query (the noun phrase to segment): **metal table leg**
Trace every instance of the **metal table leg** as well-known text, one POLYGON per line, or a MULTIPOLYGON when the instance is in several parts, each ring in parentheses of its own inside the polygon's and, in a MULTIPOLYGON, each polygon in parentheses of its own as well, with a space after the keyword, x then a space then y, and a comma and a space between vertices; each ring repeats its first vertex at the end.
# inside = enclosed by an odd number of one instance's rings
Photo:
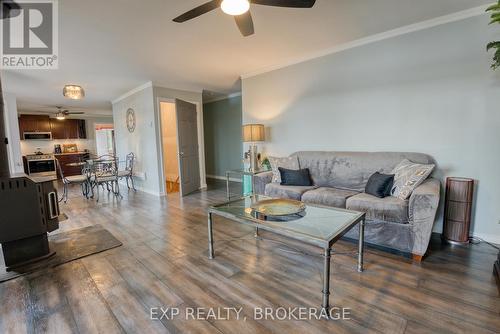
POLYGON ((209 247, 208 251, 209 253, 208 255, 209 259, 213 259, 214 258, 213 241, 212 221, 212 213, 208 213, 208 235, 209 247))
POLYGON ((230 173, 226 172, 226 186, 227 198, 229 202, 230 200, 230 189, 229 182, 230 182, 229 178, 229 174, 230 173))
POLYGON ((251 190, 251 194, 253 195, 257 194, 255 192, 255 185, 254 178, 254 174, 252 174, 251 177, 251 185, 252 189, 251 190))
POLYGON ((359 232, 358 251, 358 272, 362 272, 363 270, 364 241, 364 236, 365 220, 363 219, 359 224, 359 232))
MULTIPOLYGON (((256 193, 255 192, 255 183, 254 174, 252 174, 251 176, 250 174, 251 180, 251 195, 255 198, 256 193)), ((255 231, 254 236, 256 239, 259 235, 259 228, 257 227, 255 227, 255 231)))
POLYGON ((330 268, 331 248, 329 247, 324 249, 324 261, 323 282, 323 290, 322 308, 328 315, 329 309, 329 299, 330 291, 329 293, 330 277, 330 268))

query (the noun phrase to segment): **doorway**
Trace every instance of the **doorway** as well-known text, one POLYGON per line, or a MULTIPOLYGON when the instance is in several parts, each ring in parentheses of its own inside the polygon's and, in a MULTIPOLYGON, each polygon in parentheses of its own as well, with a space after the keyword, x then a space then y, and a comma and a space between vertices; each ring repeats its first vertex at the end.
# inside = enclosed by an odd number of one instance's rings
POLYGON ((163 170, 166 194, 178 193, 180 189, 180 179, 179 170, 178 149, 177 123, 176 110, 176 105, 172 102, 162 102, 160 104, 160 116, 162 148, 163 164, 163 170))
POLYGON ((115 155, 115 147, 114 128, 113 124, 95 124, 95 134, 96 152, 97 156, 108 155, 115 155))

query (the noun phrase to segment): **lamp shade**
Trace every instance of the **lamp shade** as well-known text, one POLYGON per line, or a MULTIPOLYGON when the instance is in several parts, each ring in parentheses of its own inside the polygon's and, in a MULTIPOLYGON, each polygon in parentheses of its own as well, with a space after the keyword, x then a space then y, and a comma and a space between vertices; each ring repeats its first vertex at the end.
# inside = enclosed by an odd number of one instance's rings
POLYGON ((256 142, 263 141, 265 140, 264 125, 262 124, 247 124, 242 127, 243 137, 243 141, 246 142, 256 142))

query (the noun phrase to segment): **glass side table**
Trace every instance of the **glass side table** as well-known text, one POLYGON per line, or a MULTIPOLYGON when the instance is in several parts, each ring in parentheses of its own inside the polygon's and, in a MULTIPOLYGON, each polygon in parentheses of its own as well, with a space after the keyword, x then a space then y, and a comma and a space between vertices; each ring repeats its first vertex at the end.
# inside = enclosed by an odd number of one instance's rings
POLYGON ((247 195, 252 195, 254 192, 255 187, 254 184, 254 179, 255 175, 265 172, 270 171, 270 169, 262 169, 254 171, 250 171, 249 169, 240 169, 236 170, 230 170, 226 171, 226 185, 227 199, 230 200, 231 198, 231 194, 229 185, 230 179, 230 175, 237 175, 242 178, 244 178, 244 176, 250 176, 251 180, 251 192, 248 194, 244 194, 247 195))

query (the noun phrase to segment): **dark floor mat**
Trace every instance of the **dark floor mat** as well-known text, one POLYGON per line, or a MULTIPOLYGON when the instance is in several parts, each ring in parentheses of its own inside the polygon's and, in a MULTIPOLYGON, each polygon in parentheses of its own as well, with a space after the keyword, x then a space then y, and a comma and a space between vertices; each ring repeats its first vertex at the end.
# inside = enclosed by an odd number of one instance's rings
POLYGON ((55 234, 49 236, 49 240, 50 250, 57 252, 54 256, 38 262, 18 268, 13 271, 7 272, 3 262, 3 256, 0 257, 0 283, 17 277, 23 275, 47 268, 53 267, 94 254, 98 253, 121 246, 123 244, 118 240, 108 231, 100 225, 95 225, 79 229, 55 234))

